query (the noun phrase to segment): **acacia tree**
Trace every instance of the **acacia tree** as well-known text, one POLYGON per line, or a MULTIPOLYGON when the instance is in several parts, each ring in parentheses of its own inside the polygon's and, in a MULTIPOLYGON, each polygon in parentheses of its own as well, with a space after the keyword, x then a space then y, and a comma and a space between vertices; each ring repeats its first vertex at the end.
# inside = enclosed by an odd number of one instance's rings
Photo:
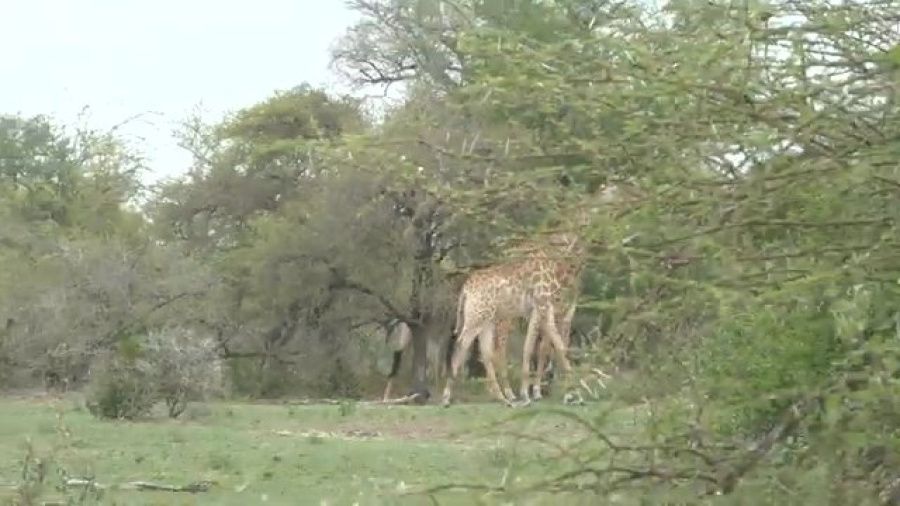
POLYGON ((739 8, 719 2, 672 2, 660 11, 636 4, 589 2, 522 2, 496 7, 509 17, 471 16, 471 23, 453 23, 450 17, 487 7, 477 2, 413 2, 420 6, 444 6, 418 26, 410 2, 366 3, 393 10, 377 26, 385 38, 400 25, 405 35, 369 47, 369 59, 354 59, 359 82, 376 82, 393 69, 397 78, 427 82, 476 125, 511 124, 527 143, 499 155, 469 153, 446 141, 428 147, 459 162, 492 163, 492 180, 482 191, 436 190, 452 206, 494 218, 487 206, 495 190, 535 186, 536 203, 561 198, 546 181, 562 171, 584 185, 609 178, 627 178, 643 195, 609 220, 598 220, 592 231, 608 248, 594 261, 610 279, 602 289, 617 297, 609 302, 590 292, 587 301, 615 319, 605 328, 610 340, 643 375, 629 396, 652 399, 657 409, 669 409, 671 426, 693 426, 689 434, 665 428, 666 441, 690 440, 690 448, 610 444, 616 463, 604 466, 608 453, 586 465, 583 474, 566 471, 551 486, 608 493, 617 488, 637 485, 642 499, 661 493, 661 501, 696 499, 696 481, 709 483, 709 490, 753 499, 762 486, 770 498, 827 492, 837 496, 895 497, 897 468, 895 426, 881 416, 893 403, 896 277, 896 176, 892 159, 896 135, 896 13, 886 1, 836 5, 817 3, 745 3, 739 8), (432 77, 418 48, 443 48, 449 40, 455 49, 450 61, 463 79, 448 85, 432 77), (680 403, 686 396, 704 409, 689 413, 680 403), (643 477, 666 486, 647 490, 643 477), (851 436, 866 431, 872 442, 851 436), (787 469, 772 455, 791 460, 787 469), (664 466, 657 458, 672 455, 664 466))

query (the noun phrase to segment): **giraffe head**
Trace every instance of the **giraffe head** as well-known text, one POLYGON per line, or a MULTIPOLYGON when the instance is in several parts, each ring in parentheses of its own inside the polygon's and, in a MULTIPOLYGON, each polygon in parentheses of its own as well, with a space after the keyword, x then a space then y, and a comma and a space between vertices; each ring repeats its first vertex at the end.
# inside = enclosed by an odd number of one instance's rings
POLYGON ((581 248, 581 240, 577 233, 558 233, 550 235, 547 242, 550 246, 559 250, 565 254, 577 254, 581 248))

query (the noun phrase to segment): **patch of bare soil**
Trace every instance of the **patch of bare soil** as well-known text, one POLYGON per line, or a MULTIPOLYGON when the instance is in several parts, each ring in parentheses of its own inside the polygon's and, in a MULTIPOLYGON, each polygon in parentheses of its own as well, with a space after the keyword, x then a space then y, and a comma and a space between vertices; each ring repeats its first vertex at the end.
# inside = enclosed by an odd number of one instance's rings
POLYGON ((355 420, 336 425, 333 429, 349 433, 358 433, 379 432, 385 437, 406 440, 419 440, 452 439, 456 436, 453 424, 448 420, 436 418, 429 418, 425 419, 412 419, 397 421, 375 421, 355 420))
POLYGON ((465 423, 451 417, 424 417, 396 420, 362 419, 358 418, 342 421, 317 424, 304 427, 303 431, 326 433, 346 439, 358 439, 375 438, 388 439, 434 441, 440 440, 457 443, 469 443, 482 438, 494 438, 501 435, 513 437, 517 434, 524 433, 531 438, 545 438, 549 440, 576 439, 588 434, 583 426, 568 420, 559 419, 545 420, 541 423, 525 425, 513 422, 489 428, 476 425, 480 430, 467 431, 465 423))
POLYGON ((456 434, 452 423, 448 420, 429 418, 427 419, 387 420, 349 420, 345 422, 331 423, 326 426, 315 426, 307 428, 305 432, 330 434, 334 437, 340 437, 346 439, 370 439, 374 438, 410 440, 433 440, 440 439, 449 440, 456 439, 456 434))

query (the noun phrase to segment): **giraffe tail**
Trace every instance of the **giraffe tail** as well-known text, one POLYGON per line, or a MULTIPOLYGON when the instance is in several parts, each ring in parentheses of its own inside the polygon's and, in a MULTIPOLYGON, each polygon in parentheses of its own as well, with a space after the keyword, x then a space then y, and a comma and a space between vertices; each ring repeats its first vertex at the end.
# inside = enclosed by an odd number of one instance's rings
POLYGON ((464 308, 466 299, 466 295, 465 290, 461 290, 458 300, 455 325, 453 332, 454 339, 458 336, 462 329, 464 322, 464 308))
POLYGON ((449 338, 446 350, 444 364, 446 373, 449 374, 451 369, 452 357, 455 351, 458 337, 462 329, 464 316, 465 294, 465 290, 461 290, 458 299, 456 318, 454 328, 449 338))

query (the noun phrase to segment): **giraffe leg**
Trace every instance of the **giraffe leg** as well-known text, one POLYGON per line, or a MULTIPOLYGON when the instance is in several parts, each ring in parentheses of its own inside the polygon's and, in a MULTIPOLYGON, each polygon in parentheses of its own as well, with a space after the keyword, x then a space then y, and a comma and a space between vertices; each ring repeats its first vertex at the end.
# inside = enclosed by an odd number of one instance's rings
POLYGON ((549 337, 552 345, 556 352, 556 358, 563 371, 564 381, 563 379, 564 390, 568 390, 568 386, 571 379, 572 367, 570 362, 567 357, 567 348, 559 332, 555 316, 555 311, 551 308, 547 313, 546 317, 542 321, 542 332, 549 337))
POLYGON ((530 401, 531 378, 531 360, 534 352, 541 316, 539 311, 536 307, 531 312, 526 333, 525 341, 523 349, 522 372, 520 391, 520 395, 522 399, 526 403, 530 401))
POLYGON ((495 332, 495 336, 494 361, 499 381, 504 397, 510 401, 515 401, 515 395, 510 384, 508 374, 507 351, 508 341, 512 325, 512 319, 508 318, 503 318, 496 323, 495 332))
MULTIPOLYGON (((539 399, 544 395, 542 389, 545 384, 549 385, 549 377, 548 377, 550 366, 551 356, 554 351, 553 346, 549 338, 545 337, 540 340, 538 345, 537 372, 538 384, 534 386, 535 393, 535 397, 539 399)), ((568 347, 568 329, 570 326, 570 320, 564 319, 559 325, 560 335, 566 348, 568 347)))
MULTIPOLYGON (((571 330, 575 312, 576 312, 578 305, 577 294, 574 300, 573 300, 559 325, 559 332, 564 346, 567 351, 571 344, 571 330)), ((548 346, 546 350, 546 359, 548 362, 548 369, 545 374, 549 375, 549 369, 552 351, 553 351, 548 342, 548 346)))
MULTIPOLYGON (((561 321, 559 323, 558 328, 563 343, 567 350, 571 343, 571 331, 573 319, 578 306, 578 297, 576 293, 561 321)), ((541 340, 540 348, 539 365, 540 376, 539 377, 549 385, 550 380, 549 375, 553 350, 549 341, 545 340, 541 340), (543 361, 544 367, 540 365, 541 361, 543 361)))
POLYGON ((480 322, 476 325, 470 325, 467 321, 457 339, 456 346, 452 356, 450 368, 445 383, 443 394, 443 403, 444 407, 449 407, 452 395, 452 386, 459 373, 464 361, 467 356, 475 338, 481 333, 481 328, 485 322, 480 322))
POLYGON ((535 400, 541 399, 543 394, 542 395, 541 387, 544 382, 549 355, 552 351, 551 346, 548 340, 545 338, 540 340, 538 353, 537 370, 537 382, 533 388, 533 396, 535 400))
POLYGON ((482 363, 484 364, 489 393, 496 399, 509 405, 509 402, 504 395, 499 385, 494 365, 495 364, 494 351, 493 326, 485 326, 478 340, 482 363))

